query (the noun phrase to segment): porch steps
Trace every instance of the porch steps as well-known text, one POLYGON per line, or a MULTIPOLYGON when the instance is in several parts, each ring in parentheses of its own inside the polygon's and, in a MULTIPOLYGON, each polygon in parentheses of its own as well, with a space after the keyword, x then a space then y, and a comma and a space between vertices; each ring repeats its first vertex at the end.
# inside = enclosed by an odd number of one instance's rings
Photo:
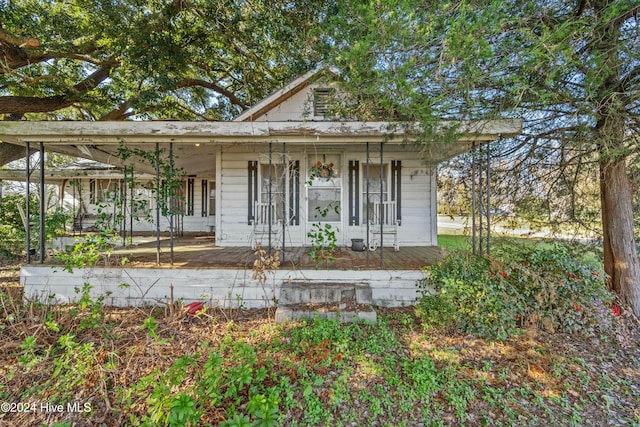
POLYGON ((375 323, 377 319, 376 313, 372 307, 372 289, 368 284, 362 283, 308 282, 295 282, 291 283, 283 283, 280 292, 279 305, 275 314, 276 323, 299 320, 305 318, 329 318, 345 322, 352 322, 363 320, 375 323))

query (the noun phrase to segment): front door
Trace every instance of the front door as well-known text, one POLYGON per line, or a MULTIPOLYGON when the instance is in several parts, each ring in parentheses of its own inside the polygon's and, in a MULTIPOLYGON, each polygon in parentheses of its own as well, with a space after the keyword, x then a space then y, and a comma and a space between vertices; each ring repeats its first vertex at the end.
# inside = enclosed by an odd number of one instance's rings
POLYGON ((306 181, 307 205, 306 244, 310 246, 319 246, 330 247, 334 245, 343 246, 342 197, 341 154, 315 154, 309 156, 308 161, 309 167, 306 181))

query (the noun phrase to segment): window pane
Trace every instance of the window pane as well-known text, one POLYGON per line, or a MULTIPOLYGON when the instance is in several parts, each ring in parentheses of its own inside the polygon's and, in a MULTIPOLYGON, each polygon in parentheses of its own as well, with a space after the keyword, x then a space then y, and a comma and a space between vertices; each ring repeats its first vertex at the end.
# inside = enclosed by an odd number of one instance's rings
POLYGON ((320 188, 309 188, 309 219, 311 222, 318 221, 340 221, 340 188, 330 187, 320 188))
POLYGON ((286 182, 286 176, 282 165, 278 164, 272 164, 270 169, 268 164, 261 164, 261 176, 260 201, 263 203, 269 203, 269 191, 271 188, 271 202, 275 207, 276 216, 278 220, 283 220, 284 214, 284 210, 283 201, 286 182))
POLYGON ((209 185, 210 190, 209 191, 209 215, 211 216, 215 216, 216 208, 216 202, 215 204, 216 196, 216 188, 215 181, 211 181, 209 185))
POLYGON ((367 169, 366 163, 363 167, 363 195, 362 199, 364 203, 364 210, 365 220, 367 217, 367 212, 369 220, 373 220, 374 216, 374 203, 378 203, 390 200, 388 196, 388 186, 387 182, 388 170, 388 164, 384 164, 382 170, 381 169, 380 164, 369 164, 367 169), (367 184, 368 186, 369 197, 367 199, 367 184), (382 171, 382 179, 380 177, 382 171))
POLYGON ((340 206, 342 185, 341 170, 341 156, 338 154, 319 154, 309 156, 309 162, 310 168, 307 181, 308 187, 308 222, 326 221, 337 222, 341 220, 341 204, 340 206))

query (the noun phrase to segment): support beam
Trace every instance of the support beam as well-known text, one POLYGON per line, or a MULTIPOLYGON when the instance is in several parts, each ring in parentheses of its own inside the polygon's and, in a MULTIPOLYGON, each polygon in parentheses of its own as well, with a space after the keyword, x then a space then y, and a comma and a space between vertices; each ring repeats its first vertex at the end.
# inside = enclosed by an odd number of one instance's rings
POLYGON ((25 179, 26 185, 26 196, 25 223, 26 245, 26 263, 29 264, 31 263, 31 246, 30 241, 31 237, 30 222, 30 215, 31 215, 29 203, 30 197, 30 176, 31 172, 30 157, 30 143, 26 141, 26 175, 25 179))
POLYGON ((270 141, 269 146, 269 175, 268 198, 268 207, 267 211, 268 229, 268 255, 270 256, 272 252, 272 208, 271 210, 272 202, 272 181, 273 177, 272 168, 272 144, 270 141))
POLYGON ((369 194, 370 190, 369 183, 369 175, 370 157, 369 144, 367 141, 366 146, 366 157, 365 180, 366 184, 365 187, 366 195, 364 205, 366 208, 366 264, 368 269, 370 266, 370 249, 369 251, 370 243, 370 221, 369 198, 369 194))
POLYGON ((170 190, 165 193, 168 199, 163 202, 168 204, 169 208, 170 236, 170 263, 172 267, 174 264, 174 217, 175 213, 174 204, 173 189, 174 167, 173 144, 172 141, 169 145, 169 160, 170 176, 171 184, 167 181, 166 185, 170 190))
POLYGON ((45 250, 45 216, 46 212, 45 201, 46 200, 45 193, 45 154, 44 143, 40 142, 39 144, 40 168, 40 173, 39 177, 40 181, 39 186, 39 206, 40 210, 39 219, 39 238, 40 264, 44 264, 45 250))
POLYGON ((289 222, 287 208, 286 193, 287 195, 286 188, 287 177, 289 174, 288 167, 288 163, 286 159, 286 143, 282 143, 282 169, 283 187, 281 191, 282 195, 282 209, 283 215, 282 222, 283 226, 282 231, 282 260, 281 264, 284 264, 285 258, 285 252, 286 230, 289 222))
MULTIPOLYGON (((130 171, 130 176, 128 184, 130 194, 129 205, 129 210, 130 214, 129 217, 129 230, 130 244, 133 244, 133 230, 134 208, 134 196, 135 170, 134 166, 131 166, 130 171)), ((126 197, 126 188, 125 190, 125 199, 126 197)))
POLYGON ((120 225, 122 240, 122 244, 124 248, 126 246, 127 224, 126 218, 127 198, 126 196, 127 192, 127 185, 128 167, 125 166, 123 170, 123 179, 121 183, 120 194, 120 210, 121 216, 120 221, 120 225))
POLYGON ((160 177, 159 154, 159 143, 155 143, 155 169, 156 175, 155 177, 156 195, 158 199, 156 203, 156 264, 160 266, 160 206, 159 202, 160 192, 160 177))
POLYGON ((380 268, 384 268, 384 223, 385 219, 384 216, 386 213, 384 207, 384 183, 385 179, 384 174, 384 142, 380 142, 380 146, 380 206, 381 212, 379 212, 380 224, 380 268))
POLYGON ((472 157, 471 162, 471 180, 472 178, 471 186, 471 200, 472 208, 471 206, 472 220, 472 253, 475 255, 477 252, 476 231, 476 147, 475 140, 472 144, 472 149, 471 153, 472 157))
POLYGON ((487 223, 486 250, 487 256, 490 256, 491 240, 491 181, 490 182, 491 176, 490 172, 491 168, 491 151, 488 143, 486 147, 487 152, 486 165, 486 197, 487 205, 486 207, 487 223))
POLYGON ((480 148, 478 151, 479 162, 478 167, 478 202, 479 212, 478 219, 479 225, 478 230, 479 254, 481 257, 484 255, 484 251, 483 247, 484 243, 483 228, 483 218, 484 202, 483 198, 484 194, 483 189, 483 160, 482 151, 480 148))

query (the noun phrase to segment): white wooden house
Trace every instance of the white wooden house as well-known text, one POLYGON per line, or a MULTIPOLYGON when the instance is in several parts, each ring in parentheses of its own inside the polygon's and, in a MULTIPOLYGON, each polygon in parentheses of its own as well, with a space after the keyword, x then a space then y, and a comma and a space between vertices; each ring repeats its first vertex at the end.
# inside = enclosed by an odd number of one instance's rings
MULTIPOLYGON (((323 72, 311 71, 247 110, 232 122, 6 122, 0 123, 0 138, 9 142, 32 143, 33 149, 42 141, 46 150, 78 155, 118 166, 127 164, 117 155, 120 144, 151 153, 158 147, 163 161, 167 163, 170 149, 175 167, 183 171, 181 190, 181 229, 188 232, 215 232, 218 246, 252 246, 258 240, 276 245, 296 246, 313 244, 309 233, 317 223, 330 224, 339 245, 350 245, 353 238, 367 239, 367 224, 376 231, 383 222, 383 231, 395 234, 384 240, 385 246, 436 246, 436 172, 433 159, 441 160, 468 150, 473 141, 482 143, 520 132, 520 120, 511 120, 461 124, 469 132, 458 143, 434 144, 428 160, 406 141, 412 138, 400 128, 394 132, 386 122, 333 121, 327 114, 326 95, 339 89, 334 82, 320 78, 323 72)), ((66 186, 67 192, 81 190, 84 209, 90 214, 120 185, 114 177, 76 177, 68 176, 77 186, 66 186)), ((151 214, 155 208, 154 197, 145 189, 154 187, 154 166, 137 159, 134 178, 138 181, 136 195, 151 214)), ((134 230, 151 231, 155 226, 152 214, 150 220, 142 219, 134 223, 134 230)), ((166 232, 169 225, 167 217, 160 217, 160 229, 166 232)))
MULTIPOLYGON (((322 79, 322 72, 311 71, 265 99, 233 120, 225 122, 135 121, 115 122, 14 122, 0 121, 0 140, 37 149, 83 157, 122 168, 134 164, 135 198, 148 200, 143 204, 153 218, 134 222, 133 230, 166 232, 171 222, 162 216, 159 221, 152 189, 165 179, 150 159, 181 171, 180 225, 185 232, 215 232, 215 246, 229 251, 254 246, 257 242, 290 248, 313 245, 316 228, 329 226, 339 246, 352 246, 352 239, 368 240, 371 247, 381 244, 401 249, 411 247, 433 247, 437 245, 436 184, 436 163, 469 150, 473 144, 482 144, 521 132, 521 119, 456 123, 464 135, 455 143, 433 141, 428 151, 418 151, 412 142, 416 135, 388 122, 334 121, 327 113, 327 95, 340 90, 335 81, 322 79), (134 156, 124 161, 118 151, 122 146, 149 154, 144 161, 134 156)), ((418 268, 373 271, 305 270, 280 270, 272 278, 274 285, 266 297, 264 287, 254 283, 246 269, 226 269, 215 266, 201 265, 195 269, 130 269, 125 273, 112 270, 101 272, 96 291, 110 291, 114 304, 128 304, 136 298, 135 292, 155 300, 169 298, 169 287, 176 287, 176 297, 195 300, 205 293, 225 304, 233 304, 234 295, 240 288, 244 306, 263 306, 279 296, 280 286, 293 281, 343 281, 369 284, 373 290, 373 303, 384 305, 410 304, 416 297, 415 281, 423 275, 418 268), (119 284, 130 281, 132 286, 124 290, 119 284), (215 273, 205 270, 198 268, 215 268, 215 273)), ((69 293, 70 283, 86 281, 87 271, 71 275, 45 267, 27 266, 22 269, 21 282, 34 292, 69 293)), ((76 181, 88 211, 95 209, 100 198, 119 187, 122 171, 106 177, 76 174, 59 178, 76 181)), ((65 171, 43 171, 43 176, 61 174, 65 171)), ((66 185, 67 194, 74 189, 66 185)))

